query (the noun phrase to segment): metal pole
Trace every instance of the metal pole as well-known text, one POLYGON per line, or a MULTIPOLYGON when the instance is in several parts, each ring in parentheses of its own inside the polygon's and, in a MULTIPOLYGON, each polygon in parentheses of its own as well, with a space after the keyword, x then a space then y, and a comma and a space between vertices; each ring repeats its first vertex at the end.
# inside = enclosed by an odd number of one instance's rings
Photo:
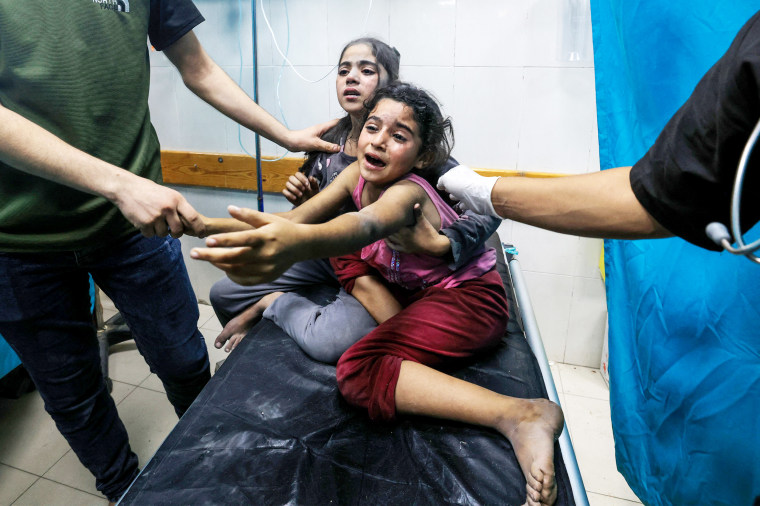
MULTIPOLYGON (((252 35, 253 57, 253 99, 258 105, 258 78, 257 69, 258 65, 257 46, 256 13, 256 0, 251 0, 252 18, 252 35)), ((262 177, 261 159, 260 137, 258 133, 254 133, 255 137, 255 153, 257 177, 257 194, 258 210, 264 212, 264 201, 262 177)))

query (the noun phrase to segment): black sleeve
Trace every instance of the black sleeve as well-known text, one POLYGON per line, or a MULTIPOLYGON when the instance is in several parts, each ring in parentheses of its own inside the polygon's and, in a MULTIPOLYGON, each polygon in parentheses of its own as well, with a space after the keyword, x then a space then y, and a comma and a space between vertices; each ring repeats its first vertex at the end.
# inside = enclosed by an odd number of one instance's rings
POLYGON ((148 33, 151 44, 156 50, 161 51, 170 46, 204 20, 200 12, 191 0, 150 0, 150 15, 148 33))
MULTIPOLYGON (((498 228, 502 220, 490 216, 480 215, 468 210, 447 228, 443 229, 439 232, 447 236, 451 244, 451 262, 448 268, 455 270, 464 265, 477 253, 481 250, 484 244, 488 239, 498 228)), ((451 156, 446 163, 439 167, 431 168, 426 171, 425 178, 437 191, 447 204, 455 209, 455 203, 451 201, 448 194, 437 189, 437 182, 440 177, 451 169, 460 164, 451 156)))
POLYGON ((449 265, 450 270, 456 270, 464 265, 477 253, 481 250, 484 244, 498 228, 503 220, 474 213, 468 210, 447 228, 441 229, 441 233, 447 236, 451 244, 452 261, 449 265))
MULTIPOLYGON (((727 51, 699 82, 689 98, 668 122, 647 154, 632 167, 630 179, 633 192, 644 208, 669 231, 700 247, 715 250, 721 249, 706 237, 705 228, 710 222, 719 222, 729 226, 731 198, 738 163, 745 145, 760 115, 760 13, 757 13, 741 30, 727 51)), ((760 186, 760 147, 754 149, 747 169, 741 209, 742 229, 747 230, 760 219, 760 201, 757 197, 760 186)))

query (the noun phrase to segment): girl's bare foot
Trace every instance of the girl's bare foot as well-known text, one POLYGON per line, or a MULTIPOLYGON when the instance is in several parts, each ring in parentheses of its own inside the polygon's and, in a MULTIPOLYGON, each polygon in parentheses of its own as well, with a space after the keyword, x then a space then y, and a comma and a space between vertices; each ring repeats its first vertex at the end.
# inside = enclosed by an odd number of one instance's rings
POLYGON ((500 423, 498 429, 511 443, 526 479, 527 498, 525 503, 529 505, 540 504, 552 505, 556 501, 557 493, 554 464, 554 444, 564 425, 564 418, 561 408, 556 404, 545 399, 526 399, 522 403, 519 418, 512 417, 500 423))
POLYGON ((256 323, 261 319, 263 312, 284 292, 273 292, 264 296, 257 302, 231 320, 230 320, 216 339, 214 345, 217 349, 222 347, 226 342, 225 351, 228 353, 234 349, 245 336, 252 327, 256 323))

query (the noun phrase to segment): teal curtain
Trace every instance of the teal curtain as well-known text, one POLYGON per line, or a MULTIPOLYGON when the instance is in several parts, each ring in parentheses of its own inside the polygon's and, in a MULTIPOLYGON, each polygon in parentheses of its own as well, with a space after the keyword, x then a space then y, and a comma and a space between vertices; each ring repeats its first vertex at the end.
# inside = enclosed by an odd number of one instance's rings
MULTIPOLYGON (((730 254, 705 251, 678 238, 646 241, 605 240, 605 262, 609 316, 609 363, 612 420, 618 468, 640 499, 647 504, 751 504, 760 490, 760 266, 730 254)), ((653 143, 666 122, 685 101, 702 75, 721 57, 740 28, 760 7, 757 0, 718 2, 714 0, 591 0, 601 168, 633 165, 653 143)), ((750 237, 758 237, 760 226, 750 231, 750 237)))

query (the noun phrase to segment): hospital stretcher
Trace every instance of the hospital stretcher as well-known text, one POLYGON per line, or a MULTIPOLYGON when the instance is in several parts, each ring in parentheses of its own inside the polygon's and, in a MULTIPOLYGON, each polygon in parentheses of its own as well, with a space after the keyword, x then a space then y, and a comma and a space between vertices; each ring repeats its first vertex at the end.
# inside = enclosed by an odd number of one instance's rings
MULTIPOLYGON (((525 481, 509 442, 493 430, 429 418, 403 418, 397 423, 385 425, 370 422, 365 413, 348 405, 338 392, 334 367, 311 360, 272 321, 262 320, 234 350, 131 485, 119 504, 295 504, 299 505, 358 504, 376 505, 409 504, 523 504, 525 497, 525 481)), ((510 320, 500 347, 452 374, 498 392, 524 398, 544 397, 559 402, 518 262, 509 252, 499 256, 498 267, 510 300, 510 320)), ((559 490, 557 504, 589 504, 566 427, 555 447, 555 465, 559 490)), ((490 244, 502 251, 495 235, 490 244)))

